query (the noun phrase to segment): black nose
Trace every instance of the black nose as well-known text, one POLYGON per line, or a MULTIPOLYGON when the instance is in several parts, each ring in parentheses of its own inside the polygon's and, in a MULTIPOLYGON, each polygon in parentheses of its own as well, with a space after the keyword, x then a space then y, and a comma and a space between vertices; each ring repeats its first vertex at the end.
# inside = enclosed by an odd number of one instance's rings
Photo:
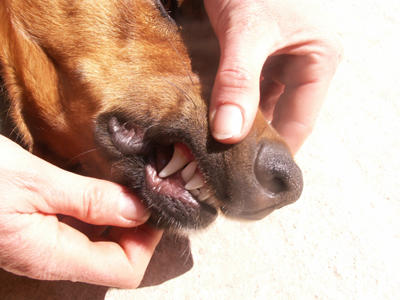
POLYGON ((237 218, 252 220, 258 220, 263 218, 275 210, 298 200, 302 192, 303 184, 302 172, 293 159, 288 149, 285 145, 266 141, 261 144, 258 152, 254 160, 254 178, 246 180, 243 177, 241 182, 237 184, 237 188, 233 187, 237 196, 234 201, 222 208, 226 215, 237 218))
POLYGON ((281 144, 265 143, 260 148, 255 163, 255 174, 259 183, 272 198, 278 199, 286 204, 293 202, 300 196, 303 186, 302 173, 300 169, 294 161, 290 153, 286 147, 281 144), (279 196, 285 192, 285 198, 279 196))

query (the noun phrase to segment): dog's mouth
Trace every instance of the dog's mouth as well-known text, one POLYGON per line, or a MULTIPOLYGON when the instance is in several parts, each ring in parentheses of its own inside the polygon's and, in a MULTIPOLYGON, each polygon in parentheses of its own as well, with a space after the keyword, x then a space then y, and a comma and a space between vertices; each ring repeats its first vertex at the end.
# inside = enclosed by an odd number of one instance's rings
POLYGON ((109 159, 114 162, 114 170, 118 168, 116 181, 130 188, 139 195, 152 212, 149 224, 159 228, 200 228, 205 227, 215 219, 219 210, 217 202, 200 169, 198 163, 189 147, 178 138, 169 136, 156 128, 144 126, 131 121, 127 121, 122 117, 106 117, 97 124, 100 130, 96 133, 100 147, 108 152, 109 159), (111 142, 108 146, 104 145, 107 140, 111 142))
POLYGON ((178 200, 184 204, 189 205, 197 209, 204 205, 215 207, 215 200, 207 184, 201 171, 200 171, 192 153, 188 147, 182 143, 176 143, 171 147, 158 147, 156 156, 149 156, 146 160, 145 172, 146 180, 149 189, 168 198, 178 200), (170 151, 173 151, 172 156, 170 151))
POLYGON ((146 156, 144 171, 145 175, 144 182, 145 187, 140 190, 145 202, 153 212, 151 217, 149 223, 157 227, 168 228, 189 228, 198 229, 206 226, 216 219, 218 208, 217 201, 212 195, 210 188, 207 184, 190 149, 184 143, 176 143, 171 146, 158 146, 155 155, 146 156))

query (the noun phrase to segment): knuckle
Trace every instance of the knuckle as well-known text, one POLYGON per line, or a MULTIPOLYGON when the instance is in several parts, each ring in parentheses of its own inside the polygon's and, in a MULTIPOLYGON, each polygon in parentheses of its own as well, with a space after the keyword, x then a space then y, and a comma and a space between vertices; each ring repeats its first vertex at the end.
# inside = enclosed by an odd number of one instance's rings
POLYGON ((219 72, 219 76, 218 78, 222 86, 233 89, 248 89, 253 88, 253 84, 254 78, 252 74, 247 70, 243 68, 237 67, 234 68, 224 69, 219 72))
POLYGON ((105 198, 104 192, 102 188, 96 184, 90 183, 85 189, 83 193, 82 202, 82 208, 83 208, 81 213, 83 218, 87 221, 92 221, 97 219, 101 213, 105 204, 105 203, 101 200, 105 198))

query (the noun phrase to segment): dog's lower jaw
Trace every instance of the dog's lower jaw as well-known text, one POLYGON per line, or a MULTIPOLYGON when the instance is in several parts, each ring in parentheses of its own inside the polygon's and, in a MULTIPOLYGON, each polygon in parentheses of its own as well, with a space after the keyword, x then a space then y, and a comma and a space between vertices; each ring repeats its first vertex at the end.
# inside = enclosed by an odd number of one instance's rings
POLYGON ((210 205, 211 199, 206 202, 199 201, 191 192, 185 189, 185 183, 182 178, 180 171, 166 178, 160 178, 158 175, 159 173, 157 169, 160 169, 153 160, 148 162, 145 168, 145 187, 143 190, 142 195, 145 202, 153 212, 148 223, 157 228, 168 229, 200 229, 206 227, 216 219, 218 213, 216 208, 210 205))

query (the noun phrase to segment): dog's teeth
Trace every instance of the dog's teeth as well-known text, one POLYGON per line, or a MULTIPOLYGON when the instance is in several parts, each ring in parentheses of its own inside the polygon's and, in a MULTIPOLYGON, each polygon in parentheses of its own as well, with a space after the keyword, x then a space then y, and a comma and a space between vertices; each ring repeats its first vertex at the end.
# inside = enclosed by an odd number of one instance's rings
POLYGON ((195 190, 191 190, 190 192, 193 196, 197 197, 198 195, 199 197, 200 191, 199 189, 193 189, 195 190))
POLYGON ((197 197, 199 201, 203 201, 209 198, 211 195, 207 188, 204 187, 200 189, 200 193, 198 197, 197 197))
POLYGON ((202 175, 198 173, 195 173, 192 179, 185 185, 185 189, 187 190, 191 190, 198 189, 204 186, 205 182, 204 183, 204 179, 202 175))
POLYGON ((164 169, 159 173, 159 177, 161 178, 165 178, 173 174, 184 167, 188 162, 187 158, 178 148, 174 146, 174 152, 172 157, 170 161, 164 169))
POLYGON ((183 179, 185 183, 189 182, 193 177, 197 168, 197 163, 194 161, 189 164, 183 169, 181 174, 182 178, 183 179))
POLYGON ((204 204, 205 203, 212 206, 213 205, 213 201, 212 198, 207 198, 209 199, 204 200, 204 204))

